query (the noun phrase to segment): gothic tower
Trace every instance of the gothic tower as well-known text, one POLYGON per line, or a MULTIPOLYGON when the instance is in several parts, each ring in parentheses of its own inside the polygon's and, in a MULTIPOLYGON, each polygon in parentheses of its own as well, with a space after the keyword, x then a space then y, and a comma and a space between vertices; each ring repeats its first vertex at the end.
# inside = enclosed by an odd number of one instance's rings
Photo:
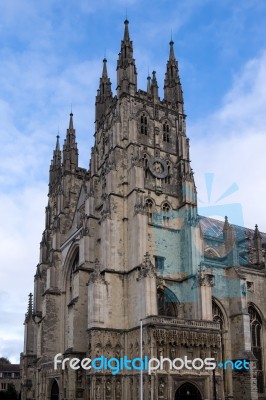
MULTIPOLYGON (((204 241, 197 210, 197 194, 190 160, 183 95, 173 41, 171 40, 164 82, 164 99, 159 98, 158 85, 155 71, 147 79, 147 92, 137 88, 137 73, 129 31, 129 23, 126 19, 117 65, 117 90, 113 96, 105 58, 96 98, 95 111, 95 142, 92 148, 90 166, 88 170, 79 167, 77 146, 72 111, 62 152, 58 136, 51 164, 46 222, 40 248, 40 258, 35 275, 34 304, 30 306, 25 321, 26 336, 34 337, 30 345, 27 339, 22 357, 23 385, 22 399, 63 399, 138 400, 142 389, 144 399, 182 399, 182 390, 191 391, 195 399, 212 398, 213 390, 211 372, 192 370, 171 371, 167 364, 150 376, 147 371, 123 370, 115 375, 103 368, 99 371, 54 367, 54 356, 59 353, 65 358, 121 357, 125 355, 131 359, 145 355, 149 357, 190 358, 222 357, 221 325, 214 319, 212 301, 214 280, 212 268, 204 268, 204 241)), ((256 249, 256 262, 263 263, 261 236, 257 229, 254 238, 256 249)), ((223 373, 217 372, 217 394, 224 398, 223 373)), ((227 244, 232 236, 225 225, 224 239, 227 244)), ((232 393, 232 376, 227 378, 228 393, 232 393)), ((235 251, 230 253, 230 262, 237 263, 235 251)))

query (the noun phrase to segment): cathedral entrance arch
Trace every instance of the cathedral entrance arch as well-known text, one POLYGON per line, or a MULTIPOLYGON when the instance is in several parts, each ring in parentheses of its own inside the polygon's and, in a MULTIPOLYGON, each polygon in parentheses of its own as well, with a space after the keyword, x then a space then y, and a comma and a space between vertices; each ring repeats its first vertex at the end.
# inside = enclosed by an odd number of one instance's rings
POLYGON ((52 384, 51 393, 51 400, 59 400, 59 389, 58 384, 56 380, 54 380, 52 384))
POLYGON ((176 392, 175 396, 175 400, 202 400, 202 397, 199 391, 196 386, 190 383, 185 383, 179 387, 176 392))

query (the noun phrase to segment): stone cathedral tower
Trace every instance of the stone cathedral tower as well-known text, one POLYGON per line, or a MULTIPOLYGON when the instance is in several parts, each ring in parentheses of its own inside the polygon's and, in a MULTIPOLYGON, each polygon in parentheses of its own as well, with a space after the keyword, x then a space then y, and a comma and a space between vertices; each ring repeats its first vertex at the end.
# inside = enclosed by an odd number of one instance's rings
POLYGON ((200 218, 197 213, 197 195, 190 160, 182 88, 172 39, 164 82, 164 98, 160 100, 155 70, 147 79, 147 91, 137 88, 137 72, 127 19, 117 65, 117 85, 116 96, 112 91, 105 58, 96 98, 95 139, 88 170, 79 167, 77 146, 72 112, 62 152, 58 136, 51 164, 45 228, 40 246, 40 258, 34 279, 34 296, 31 295, 25 321, 25 343, 22 355, 22 399, 60 399, 133 400, 140 399, 140 391, 143 386, 143 399, 257 399, 259 386, 262 394, 264 389, 263 359, 259 367, 262 378, 256 380, 255 369, 235 374, 230 369, 213 371, 190 369, 170 370, 168 363, 149 376, 148 371, 124 370, 113 376, 112 370, 74 370, 69 367, 54 369, 54 356, 60 352, 64 358, 127 357, 132 359, 142 354, 149 357, 190 358, 215 357, 216 360, 246 358, 255 366, 256 357, 250 334, 251 313, 260 326, 266 301, 256 305, 250 289, 255 281, 262 294, 265 276, 264 251, 265 235, 256 230, 242 237, 236 237, 234 228, 227 220, 223 223, 206 218, 200 218), (234 300, 215 292, 216 283, 221 278, 221 270, 236 282, 236 294, 234 300), (248 277, 252 263, 253 277, 248 277), (143 326, 140 344, 140 322, 143 326), (245 243, 250 244, 245 254, 245 243))

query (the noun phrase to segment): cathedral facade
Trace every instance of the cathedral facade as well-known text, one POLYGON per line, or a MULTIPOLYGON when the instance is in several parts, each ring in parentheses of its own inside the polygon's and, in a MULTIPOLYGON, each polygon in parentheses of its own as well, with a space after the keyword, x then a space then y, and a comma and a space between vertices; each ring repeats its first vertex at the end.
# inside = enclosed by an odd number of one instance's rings
POLYGON ((196 187, 191 167, 182 89, 172 39, 164 83, 164 98, 160 100, 155 70, 148 78, 146 91, 138 89, 133 47, 126 19, 117 66, 117 92, 113 95, 107 71, 107 60, 103 59, 103 70, 96 98, 95 139, 88 170, 78 166, 78 151, 72 112, 61 152, 58 136, 50 168, 49 189, 44 230, 40 246, 40 257, 34 278, 34 295, 30 295, 25 321, 24 351, 21 355, 22 381, 22 400, 44 399, 129 400, 145 399, 176 400, 191 399, 250 400, 265 399, 266 343, 265 236, 256 226, 254 230, 232 225, 226 216, 224 222, 198 216, 196 187), (98 358, 98 364, 102 356, 107 359, 164 358, 170 359, 151 371, 125 368, 114 374, 111 368, 71 368, 69 361, 98 358), (212 369, 203 368, 200 360, 215 359, 217 366, 212 369), (182 360, 198 360, 192 365, 183 365, 182 360), (59 354, 62 361, 55 367, 54 358, 59 354), (170 361, 178 359, 178 368, 173 368, 170 361), (68 357, 68 363, 61 362, 68 357))

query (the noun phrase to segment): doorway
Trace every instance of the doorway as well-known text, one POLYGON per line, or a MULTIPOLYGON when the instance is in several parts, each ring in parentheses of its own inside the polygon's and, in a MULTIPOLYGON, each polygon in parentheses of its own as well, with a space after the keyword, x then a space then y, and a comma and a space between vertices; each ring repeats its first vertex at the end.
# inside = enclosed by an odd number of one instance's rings
POLYGON ((59 400, 59 388, 56 380, 54 380, 52 385, 51 392, 51 400, 59 400))
POLYGON ((201 394, 200 393, 196 386, 190 383, 185 383, 178 388, 175 395, 175 400, 202 400, 201 394))

